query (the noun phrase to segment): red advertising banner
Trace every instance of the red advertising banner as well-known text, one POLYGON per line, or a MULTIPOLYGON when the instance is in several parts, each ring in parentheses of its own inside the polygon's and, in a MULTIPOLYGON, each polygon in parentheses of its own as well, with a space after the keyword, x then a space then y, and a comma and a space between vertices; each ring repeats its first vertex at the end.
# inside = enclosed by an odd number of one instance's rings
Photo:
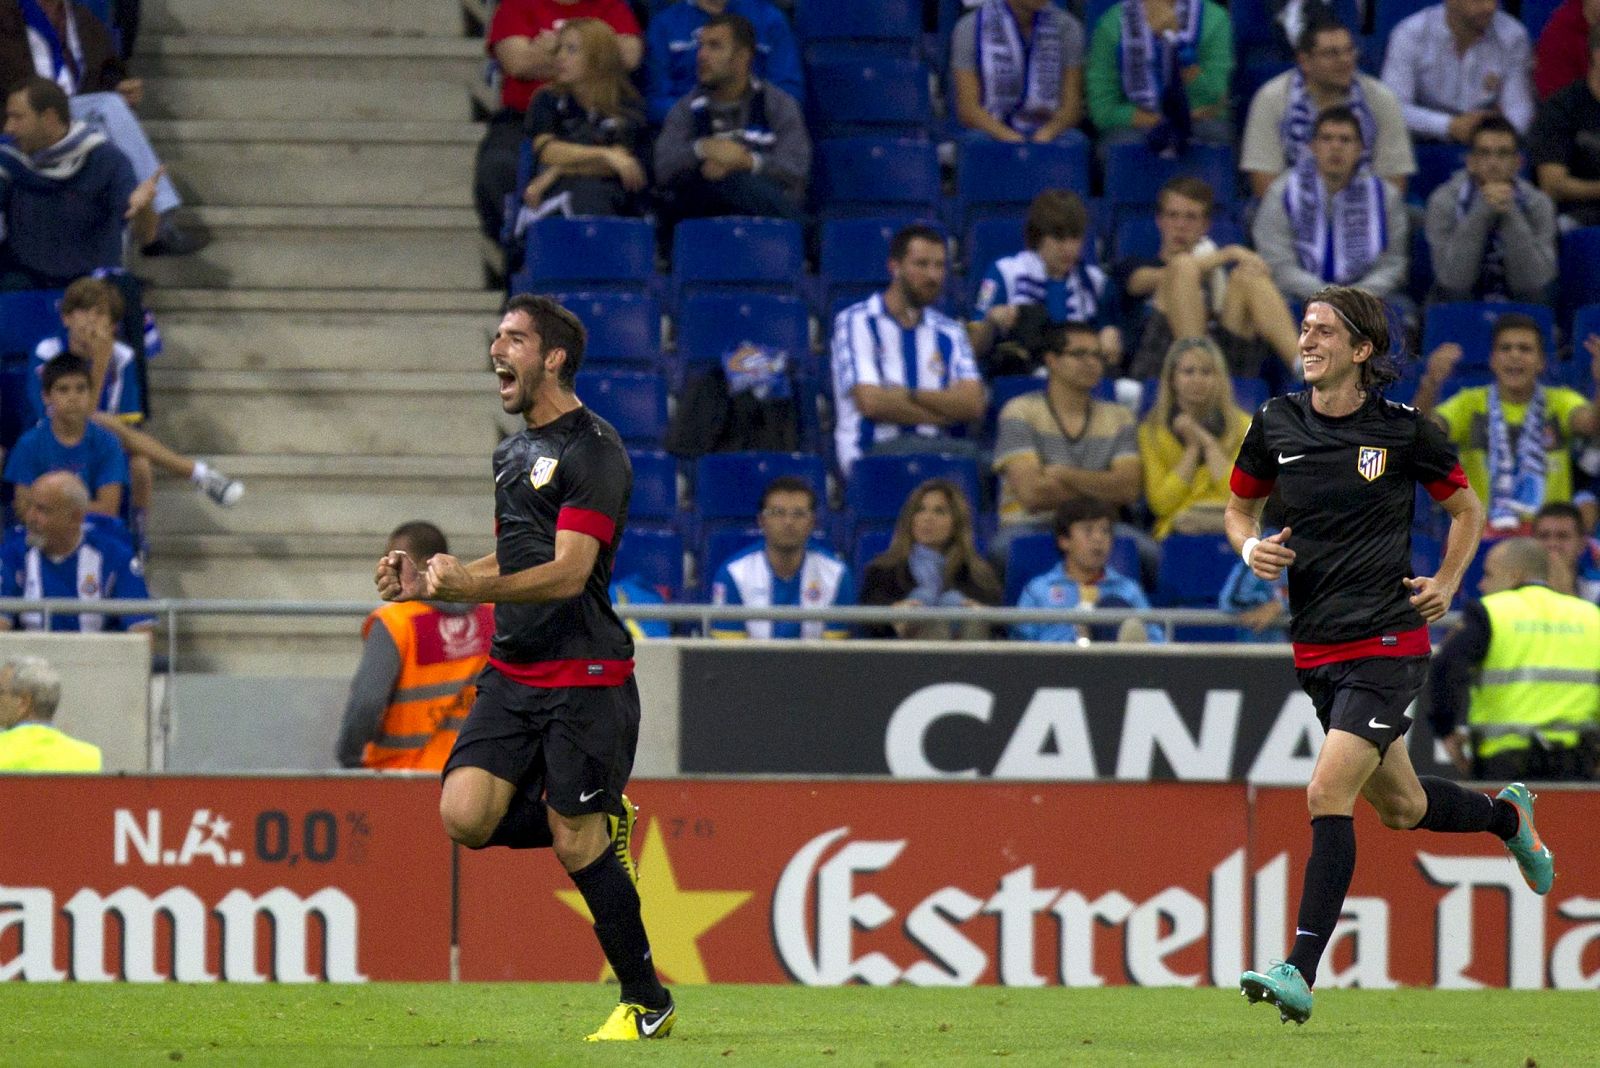
MULTIPOLYGON (((635 782, 629 793, 643 810, 635 833, 645 914, 656 965, 670 983, 749 982, 967 984, 1232 984, 1244 963, 1247 792, 1241 784, 1136 785, 855 782, 635 782)), ((593 980, 604 966, 579 897, 549 853, 485 850, 460 857, 460 977, 469 980, 593 980)))
POLYGON ((449 975, 451 888, 450 844, 438 825, 436 779, 5 776, 0 778, 0 979, 284 982, 447 979, 449 975))
MULTIPOLYGON (((1527 887, 1501 844, 1488 834, 1441 834, 1386 829, 1363 802, 1356 813, 1357 863, 1344 914, 1319 975, 1319 986, 1430 986, 1449 989, 1489 987, 1581 989, 1600 987, 1600 860, 1595 829, 1600 826, 1600 792, 1540 788, 1535 814, 1541 838, 1555 854, 1557 877, 1549 895, 1541 897, 1527 887)), ((1300 881, 1311 840, 1304 790, 1263 789, 1254 797, 1251 848, 1254 960, 1281 959, 1292 940, 1300 881)))

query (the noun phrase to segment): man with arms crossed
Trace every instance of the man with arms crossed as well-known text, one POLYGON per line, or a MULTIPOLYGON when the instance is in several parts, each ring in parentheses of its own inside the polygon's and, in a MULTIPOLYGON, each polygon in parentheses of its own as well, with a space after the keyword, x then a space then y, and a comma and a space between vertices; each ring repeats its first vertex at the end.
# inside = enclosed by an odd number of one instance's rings
POLYGON ((389 552, 378 563, 375 582, 383 599, 494 603, 496 631, 476 699, 444 768, 441 817, 452 840, 468 847, 553 848, 595 918, 595 934, 621 985, 621 1002, 589 1041, 665 1038, 675 1023, 675 1005, 656 975, 627 854, 633 811, 622 795, 636 751, 640 714, 630 636, 611 608, 608 584, 631 493, 632 470, 617 431, 582 404, 572 389, 585 349, 585 329, 572 313, 550 298, 521 295, 511 298, 490 349, 504 411, 523 416, 527 426, 495 449, 496 549, 489 555, 466 564, 445 553, 434 554, 421 571, 405 553, 389 552))
POLYGON ((1389 331, 1382 301, 1353 287, 1329 286, 1311 295, 1299 335, 1307 390, 1267 401, 1258 409, 1236 461, 1225 519, 1229 540, 1257 577, 1272 582, 1287 567, 1294 666, 1326 732, 1308 789, 1313 844, 1304 874, 1295 941, 1287 960, 1241 977, 1242 995, 1278 1005, 1283 1019, 1303 1023, 1311 1016, 1317 965, 1339 918, 1355 865, 1354 804, 1363 795, 1389 828, 1452 832, 1491 831, 1504 841, 1536 894, 1550 890, 1554 860, 1533 829, 1533 795, 1519 782, 1492 798, 1442 778, 1417 776, 1402 738, 1412 723, 1404 713, 1426 677, 1430 644, 1426 625, 1443 617, 1480 539, 1485 515, 1441 429, 1413 408, 1385 400, 1380 390, 1399 376, 1389 354, 1389 331), (1424 486, 1452 517, 1444 557, 1436 576, 1412 576, 1409 559, 1415 483, 1424 486), (1263 540, 1258 523, 1267 497, 1276 484, 1283 507, 1284 528, 1263 540))

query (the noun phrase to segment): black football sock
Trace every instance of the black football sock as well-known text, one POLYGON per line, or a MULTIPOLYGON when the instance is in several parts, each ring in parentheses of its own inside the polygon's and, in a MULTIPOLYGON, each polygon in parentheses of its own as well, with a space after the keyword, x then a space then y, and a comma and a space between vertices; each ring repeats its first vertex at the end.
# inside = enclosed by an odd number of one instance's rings
POLYGON ((1454 833, 1491 831, 1503 839, 1511 837, 1516 833, 1518 822, 1517 810, 1511 804, 1470 789, 1450 780, 1438 777, 1422 776, 1419 780, 1427 797, 1428 807, 1422 819, 1413 829, 1454 833))
POLYGON ((554 844, 546 806, 542 801, 532 800, 519 793, 514 795, 503 818, 492 834, 486 845, 502 846, 515 849, 547 848, 554 844))
POLYGON ((1312 819, 1312 851, 1306 865, 1297 921, 1296 940, 1286 961, 1298 969, 1308 985, 1314 985, 1319 961, 1338 921, 1355 866, 1356 846, 1352 816, 1324 816, 1312 819))
POLYGON ((594 930, 603 951, 619 980, 622 1001, 641 1004, 653 1009, 665 1007, 670 998, 656 976, 647 934, 642 921, 640 900, 636 888, 609 847, 599 858, 581 870, 570 873, 570 877, 582 895, 594 919, 594 930))

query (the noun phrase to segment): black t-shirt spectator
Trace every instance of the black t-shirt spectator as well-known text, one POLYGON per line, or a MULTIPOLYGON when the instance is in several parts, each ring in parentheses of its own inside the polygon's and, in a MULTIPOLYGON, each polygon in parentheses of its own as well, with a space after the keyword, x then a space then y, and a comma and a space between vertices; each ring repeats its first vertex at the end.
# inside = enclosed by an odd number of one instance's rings
MULTIPOLYGON (((527 113, 525 128, 529 138, 535 142, 546 136, 571 144, 593 147, 621 147, 644 166, 645 136, 642 115, 630 112, 620 116, 607 116, 584 108, 572 95, 547 89, 535 96, 527 113)), ((570 215, 639 215, 642 206, 637 197, 626 190, 615 173, 602 176, 563 175, 545 190, 536 212, 541 215, 557 210, 570 215)), ((535 175, 541 170, 536 164, 535 175)))
MULTIPOLYGON (((1585 80, 1574 83, 1558 92, 1541 106, 1529 134, 1529 155, 1535 171, 1542 164, 1561 164, 1567 167, 1571 177, 1583 180, 1600 180, 1600 103, 1585 80)), ((1558 205, 1559 210, 1577 219, 1581 225, 1600 225, 1600 201, 1570 202, 1558 205)))

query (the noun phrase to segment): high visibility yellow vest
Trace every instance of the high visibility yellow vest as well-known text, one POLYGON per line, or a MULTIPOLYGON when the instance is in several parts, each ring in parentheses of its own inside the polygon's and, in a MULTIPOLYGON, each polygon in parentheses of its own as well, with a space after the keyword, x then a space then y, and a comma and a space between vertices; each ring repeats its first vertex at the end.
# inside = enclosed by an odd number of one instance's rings
POLYGON ((72 738, 54 727, 40 723, 23 723, 0 733, 0 772, 98 772, 102 770, 102 754, 98 746, 72 738))
POLYGON ((1571 747, 1579 743, 1579 730, 1600 728, 1600 607, 1541 585, 1526 585, 1482 598, 1491 625, 1491 641, 1471 695, 1469 722, 1478 740, 1476 753, 1480 759, 1531 746, 1530 731, 1535 731, 1552 747, 1571 747))

